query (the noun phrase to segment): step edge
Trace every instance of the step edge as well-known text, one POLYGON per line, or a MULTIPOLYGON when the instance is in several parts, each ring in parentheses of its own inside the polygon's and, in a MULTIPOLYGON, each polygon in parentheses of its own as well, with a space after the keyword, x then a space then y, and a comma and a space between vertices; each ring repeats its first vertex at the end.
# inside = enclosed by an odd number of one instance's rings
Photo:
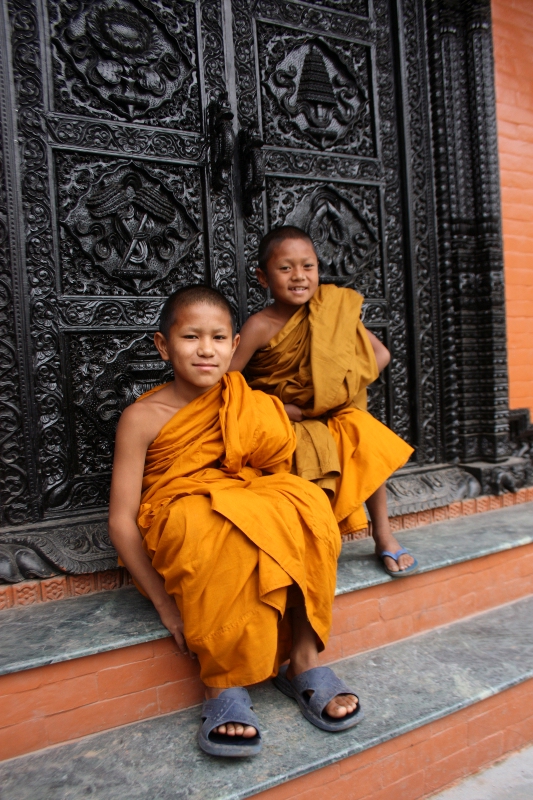
POLYGON ((280 780, 273 778, 262 782, 253 787, 252 791, 245 790, 222 795, 211 800, 245 800, 269 789, 279 786, 360 753, 436 721, 444 718, 523 683, 533 678, 533 668, 522 674, 491 688, 478 693, 473 697, 463 701, 452 704, 449 708, 427 715, 416 722, 397 727, 360 745, 353 745, 346 748, 340 753, 333 754, 320 759, 309 766, 296 768, 292 770, 280 780))
MULTIPOLYGON (((162 626, 127 638, 120 637, 113 641, 109 641, 103 644, 78 648, 56 657, 52 656, 33 657, 0 667, 0 677, 6 675, 74 660, 117 650, 163 639, 171 638, 171 634, 162 626)), ((444 559, 433 564, 421 567, 418 571, 409 577, 413 577, 482 558, 533 544, 533 534, 524 536, 514 542, 487 547, 473 555, 465 556, 458 556, 453 559, 444 559)), ((383 575, 371 578, 363 584, 359 581, 351 587, 347 586, 335 591, 335 598, 380 585, 406 580, 407 578, 391 578, 383 570, 383 575)), ((123 587, 116 592, 132 591, 135 587, 123 587)), ((83 603, 84 595, 79 598, 69 598, 70 602, 78 600, 83 603)), ((24 613, 24 609, 13 609, 18 614, 24 613)), ((347 559, 344 563, 348 563, 351 559, 347 559)))
POLYGON ((0 669, 0 677, 7 675, 32 669, 70 661, 117 650, 167 638, 171 638, 171 634, 165 629, 161 632, 155 631, 149 635, 139 635, 126 640, 117 640, 117 642, 110 642, 98 647, 92 647, 82 648, 69 652, 67 656, 36 658, 27 662, 19 662, 0 669))
MULTIPOLYGON (((465 700, 453 703, 449 707, 424 716, 415 722, 397 726, 362 743, 353 744, 334 754, 321 758, 310 764, 292 769, 281 778, 273 777, 255 785, 250 792, 248 789, 214 797, 210 800, 245 800, 269 789, 286 784, 293 780, 319 770, 411 732, 499 694, 507 690, 533 679, 533 667, 509 680, 503 681, 491 688, 478 692, 465 700)), ((1 761, 1 765, 15 764, 21 760, 84 741, 89 741, 109 731, 99 731, 87 735, 49 746, 1 761)), ((151 717, 141 721, 132 721, 108 730, 120 731, 153 719, 172 716, 176 717, 194 708, 201 709, 201 704, 196 704, 185 709, 151 717)), ((394 643, 382 647, 394 646, 394 643)), ((356 655, 348 658, 357 658, 356 655)))
MULTIPOLYGON (((326 755, 310 763, 289 768, 282 776, 271 776, 249 789, 233 791, 212 797, 211 800, 244 800, 270 788, 279 786, 362 752, 465 709, 533 679, 533 663, 529 668, 523 667, 511 677, 499 680, 496 676, 493 682, 484 688, 472 691, 468 697, 458 699, 446 706, 404 724, 397 723, 380 734, 361 742, 351 742, 349 746, 326 755)), ((114 730, 118 731, 162 717, 172 717, 177 720, 194 709, 200 709, 201 704, 195 704, 190 707, 137 721, 129 722, 104 731, 99 731, 24 754, 3 760, 2 766, 78 743, 90 741, 114 730)), ((519 605, 533 601, 533 594, 527 598, 516 600, 495 608, 442 627, 449 628, 464 624, 473 618, 493 615, 505 606, 519 605)), ((374 650, 394 649, 401 645, 401 641, 379 646, 374 650)), ((365 652, 348 657, 339 661, 358 661, 369 653, 365 652)), ((426 631, 409 638, 433 637, 438 631, 426 631)))
MULTIPOLYGON (((486 548, 473 554, 458 556, 452 559, 443 559, 428 565, 419 566, 418 570, 413 575, 423 574, 470 561, 474 561, 481 558, 525 546, 533 543, 533 533, 524 535, 521 539, 511 543, 507 542, 500 545, 495 545, 486 548)), ((383 575, 377 575, 372 577, 364 583, 360 581, 351 585, 344 586, 340 589, 336 587, 335 594, 336 597, 362 590, 375 586, 406 579, 407 578, 393 578, 386 574, 383 569, 383 575)), ((347 559, 344 563, 348 563, 351 559, 347 559)))

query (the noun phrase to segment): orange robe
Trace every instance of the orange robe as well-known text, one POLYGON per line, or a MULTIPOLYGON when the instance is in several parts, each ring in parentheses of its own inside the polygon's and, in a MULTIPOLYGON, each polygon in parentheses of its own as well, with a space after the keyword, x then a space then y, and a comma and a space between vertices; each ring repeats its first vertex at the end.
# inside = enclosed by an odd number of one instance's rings
POLYGON ((272 338, 266 347, 256 352, 245 369, 245 375, 250 386, 276 396, 285 404, 291 403, 301 407, 305 420, 294 424, 298 442, 292 470, 300 476, 316 482, 329 494, 337 521, 343 534, 366 528, 367 522, 362 504, 392 473, 406 462, 413 451, 411 447, 366 411, 366 387, 379 376, 373 351, 360 317, 363 297, 355 291, 330 285, 321 285, 307 304, 299 308, 278 334, 272 338))
POLYGON ((162 429, 147 451, 138 521, 144 548, 164 581, 167 592, 174 597, 183 618, 186 642, 199 658, 202 679, 207 686, 224 687, 249 685, 272 677, 290 653, 290 630, 285 614, 289 587, 296 584, 303 594, 309 619, 323 649, 330 631, 340 537, 327 497, 314 485, 288 473, 296 440, 280 401, 250 389, 240 373, 229 373, 215 386, 178 411, 162 429))

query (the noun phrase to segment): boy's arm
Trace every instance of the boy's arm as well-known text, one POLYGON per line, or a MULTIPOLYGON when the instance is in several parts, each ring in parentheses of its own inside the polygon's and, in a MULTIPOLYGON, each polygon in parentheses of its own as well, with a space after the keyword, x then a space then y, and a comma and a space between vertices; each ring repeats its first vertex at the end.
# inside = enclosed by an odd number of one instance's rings
POLYGON ((229 371, 243 371, 256 350, 260 349, 266 345, 271 337, 271 327, 267 319, 260 312, 253 315, 245 322, 240 331, 240 339, 239 344, 233 356, 230 366, 229 371))
MULTIPOLYGON (((240 332, 240 341, 229 368, 229 371, 243 371, 249 361, 255 352, 265 346, 272 337, 272 332, 271 325, 261 312, 250 317, 244 324, 240 332)), ((286 404, 284 407, 289 418, 293 421, 300 421, 304 418, 302 412, 295 404, 286 404)))
POLYGON ((130 406, 124 412, 118 424, 116 437, 109 512, 109 532, 111 540, 124 564, 137 583, 141 586, 154 604, 163 624, 173 636, 181 652, 185 653, 189 652, 183 636, 183 623, 174 599, 167 594, 162 577, 157 573, 142 546, 142 539, 136 521, 140 503, 145 458, 147 448, 153 438, 147 431, 145 422, 146 412, 135 406, 130 406))
POLYGON ((390 363, 390 352, 376 336, 365 327, 365 330, 375 355, 379 373, 390 363))

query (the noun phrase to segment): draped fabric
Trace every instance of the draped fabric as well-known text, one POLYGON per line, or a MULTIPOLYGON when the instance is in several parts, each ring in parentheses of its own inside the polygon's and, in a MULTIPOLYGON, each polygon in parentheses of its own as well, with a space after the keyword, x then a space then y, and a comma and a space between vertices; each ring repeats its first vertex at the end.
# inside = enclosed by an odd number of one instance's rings
POLYGON ((298 440, 293 462, 293 472, 320 485, 330 496, 334 513, 342 533, 350 533, 367 527, 367 521, 362 503, 397 469, 407 461, 413 449, 395 434, 366 411, 366 387, 378 377, 378 370, 373 350, 360 317, 363 297, 355 291, 330 285, 321 285, 307 304, 299 308, 278 334, 272 338, 266 347, 256 352, 248 364, 244 373, 250 386, 276 396, 285 404, 293 403, 302 409, 304 420, 293 424, 298 440))
POLYGON ((249 685, 272 677, 290 653, 290 633, 286 613, 290 586, 301 589, 309 619, 322 649, 328 640, 336 578, 336 563, 340 548, 339 532, 327 498, 317 487, 289 473, 296 438, 279 400, 251 390, 240 373, 229 373, 215 386, 177 412, 162 429, 147 451, 138 521, 144 547, 155 569, 163 576, 167 592, 174 597, 183 618, 186 642, 199 658, 202 679, 207 686, 225 687, 249 685))

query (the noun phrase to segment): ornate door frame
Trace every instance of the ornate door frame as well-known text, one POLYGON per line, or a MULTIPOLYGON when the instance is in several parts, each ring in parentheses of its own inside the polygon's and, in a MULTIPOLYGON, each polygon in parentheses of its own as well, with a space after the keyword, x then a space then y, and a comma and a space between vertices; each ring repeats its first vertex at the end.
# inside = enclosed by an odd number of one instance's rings
MULTIPOLYGON (((227 293, 242 318, 257 301, 253 281, 247 280, 242 256, 253 239, 253 216, 240 215, 238 189, 248 168, 262 170, 252 131, 243 137, 239 100, 244 90, 233 70, 246 34, 228 0, 200 0, 196 3, 160 2, 162 8, 184 14, 195 8, 201 123, 197 132, 179 133, 157 127, 134 140, 136 109, 130 109, 130 123, 84 121, 79 114, 57 114, 48 106, 49 49, 36 18, 47 19, 44 0, 4 0, 2 21, 1 62, 3 170, 0 180, 0 280, 2 285, 0 400, 0 493, 4 509, 0 532, 0 552, 10 580, 47 575, 58 569, 74 573, 89 572, 115 565, 102 513, 62 514, 61 480, 62 438, 70 421, 60 418, 58 396, 66 368, 64 351, 59 345, 61 330, 72 330, 77 349, 95 345, 83 339, 84 329, 97 311, 102 330, 126 324, 139 332, 154 325, 160 304, 157 298, 108 297, 107 304, 86 302, 48 303, 52 263, 59 245, 51 223, 55 199, 45 197, 52 174, 51 152, 66 158, 69 150, 86 146, 119 165, 93 175, 98 190, 85 204, 97 216, 109 192, 121 191, 136 195, 137 207, 149 214, 155 196, 160 207, 152 226, 167 213, 164 198, 180 203, 177 193, 156 169, 160 160, 188 171, 203 170, 199 189, 209 220, 203 242, 211 272, 204 277, 227 293), (46 484, 55 490, 51 513, 44 517, 42 505, 46 484), (135 180, 141 168, 153 200, 137 192, 135 180)), ((416 389, 409 398, 411 418, 420 418, 420 463, 397 474, 388 485, 392 513, 416 511, 487 491, 499 491, 532 478, 525 461, 511 457, 508 419, 505 323, 495 108, 489 0, 368 0, 369 31, 381 8, 389 8, 394 65, 384 76, 397 111, 398 135, 402 157, 403 257, 410 267, 405 299, 412 321, 409 336, 410 369, 416 389)), ((166 82, 179 81, 179 69, 193 69, 193 50, 183 51, 181 68, 170 28, 160 31, 159 55, 167 53, 166 82)), ((342 27, 344 0, 316 0, 315 5, 295 0, 293 11, 342 27)), ((66 196, 64 226, 88 231, 75 203, 71 210, 66 196)), ((150 360, 140 345, 137 381, 150 370, 150 360)), ((172 224, 193 230, 195 222, 184 208, 172 224)), ((78 76, 84 77, 83 42, 75 42, 78 76)), ((99 68, 113 77, 114 64, 104 58, 99 68)), ((147 67, 143 80, 152 88, 158 80, 147 67)), ((95 247, 95 241, 78 234, 79 247, 95 247)), ((267 176, 273 162, 271 150, 265 154, 267 176)), ((148 9, 149 0, 135 0, 148 9)))

